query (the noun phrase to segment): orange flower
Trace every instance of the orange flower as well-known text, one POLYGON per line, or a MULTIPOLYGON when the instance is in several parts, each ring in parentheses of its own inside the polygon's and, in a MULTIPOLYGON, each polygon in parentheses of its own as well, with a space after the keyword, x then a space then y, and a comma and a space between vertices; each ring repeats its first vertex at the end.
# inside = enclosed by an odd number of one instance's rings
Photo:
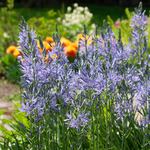
POLYGON ((81 33, 77 35, 77 40, 80 40, 84 38, 83 33, 82 35, 81 33))
POLYGON ((80 40, 85 41, 86 40, 87 41, 87 45, 90 45, 92 42, 92 38, 90 36, 86 35, 86 36, 83 34, 78 34, 77 37, 77 41, 75 42, 79 43, 80 40))
POLYGON ((63 37, 60 39, 62 45, 65 47, 70 45, 72 42, 69 40, 63 37))
POLYGON ((46 50, 47 51, 51 51, 52 49, 51 45, 47 42, 45 41, 43 41, 43 44, 46 50))
POLYGON ((13 54, 13 53, 17 48, 18 47, 11 45, 13 46, 9 46, 6 51, 7 54, 13 54))
POLYGON ((75 42, 70 44, 76 49, 78 49, 78 44, 79 43, 75 42))
POLYGON ((54 41, 52 37, 51 37, 46 37, 45 41, 49 43, 55 42, 54 41))
POLYGON ((13 46, 9 46, 6 51, 7 54, 11 54, 15 57, 18 57, 20 54, 21 56, 21 54, 17 48, 18 47, 11 45, 13 46))
MULTIPOLYGON (((43 45, 47 52, 50 51, 52 51, 53 47, 54 49, 55 43, 53 42, 49 44, 47 41, 43 41, 43 45)), ((37 44, 39 49, 39 50, 42 54, 43 50, 40 46, 39 40, 37 44)))
POLYGON ((68 57, 72 57, 72 58, 76 57, 77 53, 77 48, 75 48, 73 44, 69 44, 71 45, 65 47, 64 50, 65 55, 68 57))
POLYGON ((80 33, 80 34, 77 35, 77 41, 82 40, 88 40, 89 38, 89 36, 88 35, 84 36, 86 35, 80 33))
POLYGON ((20 56, 21 53, 17 50, 16 49, 13 53, 13 56, 17 58, 19 56, 20 56))

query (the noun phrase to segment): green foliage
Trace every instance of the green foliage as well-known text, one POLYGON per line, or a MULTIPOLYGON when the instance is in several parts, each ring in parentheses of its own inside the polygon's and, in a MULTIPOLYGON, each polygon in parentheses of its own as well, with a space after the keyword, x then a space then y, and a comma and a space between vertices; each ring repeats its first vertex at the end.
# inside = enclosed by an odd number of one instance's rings
POLYGON ((56 19, 58 15, 54 10, 51 10, 47 12, 47 16, 49 17, 33 17, 31 18, 27 21, 30 27, 35 29, 37 31, 37 35, 38 34, 43 38, 47 37, 48 36, 52 36, 54 32, 55 30, 56 32, 56 25, 60 26, 59 27, 59 29, 60 31, 58 32, 62 33, 61 30, 61 25, 58 25, 56 19))
POLYGON ((12 9, 14 6, 14 0, 7 0, 7 7, 8 9, 12 9))
POLYGON ((17 16, 16 12, 12 10, 8 10, 8 8, 1 8, 0 11, 0 21, 1 19, 0 28, 0 62, 0 74, 4 76, 10 80, 11 81, 16 82, 14 81, 18 80, 19 76, 18 77, 19 72, 17 68, 17 63, 16 59, 11 56, 6 55, 6 50, 9 45, 14 44, 16 43, 18 34, 18 21, 19 17, 17 16))
MULTIPOLYGON (((72 128, 67 128, 66 124, 63 123, 65 116, 63 116, 64 112, 62 111, 57 113, 57 115, 53 113, 45 115, 43 119, 35 124, 36 123, 32 123, 31 124, 32 120, 26 118, 24 113, 17 111, 13 114, 15 121, 9 120, 3 120, 3 122, 7 123, 13 127, 11 131, 6 130, 2 125, 0 128, 5 138, 0 140, 0 148, 3 150, 11 149, 14 150, 18 149, 19 150, 25 150, 29 149, 36 150, 49 150, 60 149, 58 150, 75 149, 82 150, 84 149, 89 150, 93 149, 94 150, 104 150, 108 149, 115 150, 148 150, 148 139, 146 136, 149 132, 149 128, 141 128, 136 121, 132 118, 124 120, 124 122, 116 121, 114 113, 111 109, 113 106, 113 99, 109 99, 112 103, 102 103, 97 109, 97 103, 100 102, 96 100, 93 105, 91 112, 93 117, 91 124, 88 129, 83 129, 79 132, 72 128), (50 114, 53 117, 49 117, 50 114)), ((108 100, 109 96, 104 93, 104 97, 108 100)))
MULTIPOLYGON (((92 18, 92 13, 91 15, 88 9, 84 12, 79 12, 79 14, 75 16, 75 14, 77 13, 68 12, 67 10, 66 13, 64 7, 62 7, 62 9, 56 12, 53 10, 48 11, 46 15, 48 17, 33 17, 28 20, 28 24, 37 31, 38 34, 44 38, 47 36, 52 36, 54 32, 58 29, 58 33, 67 38, 71 39, 75 39, 76 35, 79 33, 84 32, 84 26, 86 26, 87 30, 92 32, 95 28, 95 24, 92 24, 92 20, 90 18, 92 18), (90 17, 89 19, 85 20, 79 20, 80 15, 84 15, 82 14, 87 13, 90 17), (74 20, 78 21, 76 22, 78 23, 73 23, 74 20), (65 16, 70 16, 69 19, 65 16), (68 25, 65 24, 67 23, 68 25), (75 17, 75 20, 74 18, 75 17)), ((84 10, 84 7, 78 7, 77 6, 77 10, 79 8, 79 10, 82 9, 84 10)), ((74 10, 76 9, 75 7, 74 10)))
POLYGON ((132 11, 131 13, 127 7, 125 10, 125 13, 128 19, 132 19, 131 18, 133 14, 132 11))
POLYGON ((121 39, 123 43, 124 44, 128 43, 130 35, 131 35, 131 29, 129 25, 130 25, 130 21, 132 20, 130 20, 133 14, 132 11, 131 13, 127 7, 125 10, 125 12, 127 19, 122 19, 124 20, 117 19, 119 20, 115 21, 109 16, 107 16, 107 21, 109 25, 110 25, 112 29, 115 34, 116 37, 119 38, 119 34, 121 33, 121 39))
MULTIPOLYGON (((127 8, 125 9, 126 19, 119 19, 116 21, 115 21, 109 16, 107 16, 107 21, 109 25, 110 25, 112 29, 115 34, 116 37, 119 38, 119 31, 121 34, 121 36, 123 44, 124 44, 128 43, 130 39, 129 38, 131 34, 131 30, 130 25, 131 19, 133 15, 133 12, 131 11, 127 8)), ((150 47, 150 40, 149 42, 150 36, 150 28, 149 25, 147 29, 148 37, 148 47, 150 47)), ((149 19, 150 17, 148 16, 148 24, 150 24, 150 19, 149 19)))
POLYGON ((16 13, 16 12, 12 10, 8 10, 7 8, 1 8, 0 11, 0 15, 1 13, 0 18, 1 21, 0 26, 0 39, 1 37, 0 46, 0 50, 1 54, 2 52, 4 53, 8 45, 16 43, 15 39, 17 39, 18 33, 18 23, 19 17, 16 13))
MULTIPOLYGON (((16 103, 15 106, 15 110, 12 115, 11 117, 12 117, 11 119, 7 118, 3 119, 1 119, 0 130, 1 137, 0 138, 0 149, 2 150, 6 150, 10 149, 15 150, 23 150, 27 149, 29 143, 28 142, 27 138, 27 134, 29 131, 29 127, 30 125, 24 113, 21 112, 17 109, 20 107, 19 103, 16 103), (6 129, 6 126, 5 128, 4 124, 8 126, 9 126, 10 130, 6 129)), ((0 113, 3 114, 3 112, 0 113)))
POLYGON ((1 58, 1 62, 3 69, 4 67, 3 72, 3 73, 6 77, 6 78, 12 82, 17 84, 20 80, 20 74, 21 74, 18 66, 18 62, 17 62, 16 58, 15 58, 11 55, 5 55, 1 58))

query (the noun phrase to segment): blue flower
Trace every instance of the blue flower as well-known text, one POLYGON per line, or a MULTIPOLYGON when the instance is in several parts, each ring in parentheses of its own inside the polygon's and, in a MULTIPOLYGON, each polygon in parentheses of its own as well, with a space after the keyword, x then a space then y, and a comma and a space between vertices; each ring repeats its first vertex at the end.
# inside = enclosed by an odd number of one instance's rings
POLYGON ((67 119, 66 117, 65 121, 68 125, 70 128, 74 128, 79 129, 82 127, 85 127, 89 121, 88 116, 90 114, 86 113, 83 113, 83 112, 79 114, 75 117, 73 114, 67 114, 67 119))

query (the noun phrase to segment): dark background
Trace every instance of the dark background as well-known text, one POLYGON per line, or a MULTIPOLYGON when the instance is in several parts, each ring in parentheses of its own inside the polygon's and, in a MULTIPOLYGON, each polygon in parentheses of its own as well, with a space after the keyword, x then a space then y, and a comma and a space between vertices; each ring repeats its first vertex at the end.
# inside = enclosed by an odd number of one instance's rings
MULTIPOLYGON (((92 4, 101 5, 123 6, 136 6, 138 5, 140 1, 142 1, 143 5, 146 6, 150 6, 150 0, 19 0, 14 0, 15 6, 30 7, 46 7, 59 6, 57 7, 64 5, 62 4, 69 5, 70 5, 76 2, 81 5, 88 5, 92 4)), ((0 6, 5 6, 7 1, 8 0, 0 0, 0 6)))

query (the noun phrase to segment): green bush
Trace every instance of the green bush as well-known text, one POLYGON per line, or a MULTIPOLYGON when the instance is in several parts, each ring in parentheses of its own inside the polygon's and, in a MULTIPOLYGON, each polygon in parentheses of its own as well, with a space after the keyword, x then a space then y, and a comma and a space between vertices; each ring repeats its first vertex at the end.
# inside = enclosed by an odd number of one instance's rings
POLYGON ((19 17, 15 11, 11 10, 10 11, 10 6, 8 10, 8 8, 1 8, 0 11, 0 21, 1 19, 0 28, 0 62, 0 72, 1 76, 4 76, 10 80, 14 82, 18 79, 17 72, 19 72, 16 65, 17 63, 16 59, 6 55, 6 50, 9 45, 14 45, 16 43, 18 34, 18 23, 19 17))

